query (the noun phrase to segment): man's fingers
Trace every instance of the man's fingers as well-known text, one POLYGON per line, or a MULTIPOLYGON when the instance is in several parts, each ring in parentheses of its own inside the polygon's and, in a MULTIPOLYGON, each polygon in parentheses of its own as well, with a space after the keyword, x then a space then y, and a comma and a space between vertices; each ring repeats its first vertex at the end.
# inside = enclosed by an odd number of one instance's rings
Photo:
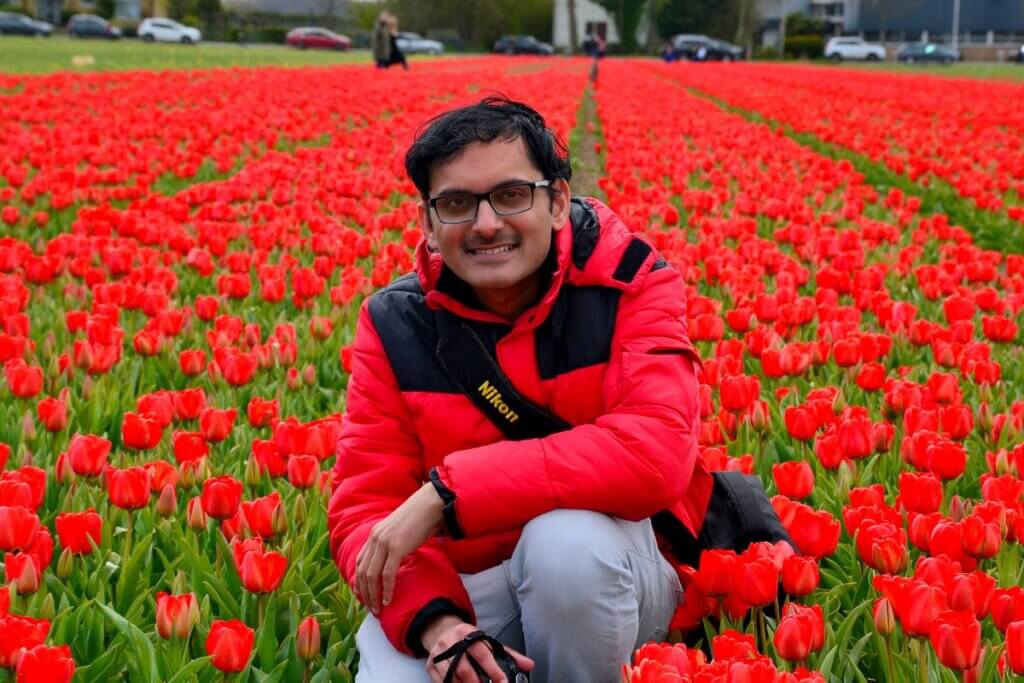
POLYGON ((383 605, 386 606, 390 605, 392 599, 398 568, 403 558, 402 558, 393 553, 388 556, 387 562, 384 564, 382 572, 383 590, 383 605))
POLYGON ((367 590, 369 593, 369 605, 372 612, 376 614, 380 612, 381 571, 387 560, 385 547, 379 547, 374 550, 373 555, 368 559, 366 576, 367 590))
POLYGON ((471 656, 486 673, 489 678, 495 683, 506 683, 506 677, 497 663, 489 646, 482 642, 478 642, 469 648, 467 655, 471 656))
POLYGON ((443 674, 437 669, 438 665, 435 665, 432 661, 432 657, 428 656, 426 664, 426 668, 431 681, 431 683, 443 683, 443 674))
POLYGON ((518 668, 522 671, 527 672, 532 671, 535 665, 534 661, 528 657, 510 648, 506 648, 506 650, 514 659, 518 668))

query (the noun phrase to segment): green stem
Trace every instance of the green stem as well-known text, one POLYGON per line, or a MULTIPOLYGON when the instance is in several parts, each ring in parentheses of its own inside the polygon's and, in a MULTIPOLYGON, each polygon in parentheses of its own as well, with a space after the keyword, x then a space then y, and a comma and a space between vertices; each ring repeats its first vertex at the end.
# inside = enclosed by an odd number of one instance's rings
POLYGON ((887 635, 882 638, 884 651, 886 656, 887 674, 887 683, 895 683, 894 665, 891 642, 891 635, 887 635))
POLYGON ((759 652, 768 652, 768 646, 766 626, 766 621, 763 610, 762 608, 757 608, 755 617, 760 637, 760 643, 759 652))
POLYGON ((129 557, 131 552, 132 541, 134 521, 134 513, 130 510, 126 511, 128 518, 126 528, 126 533, 123 552, 122 564, 127 563, 129 557))
POLYGON ((929 661, 927 645, 926 641, 919 639, 917 640, 918 654, 918 661, 919 679, 920 683, 929 683, 929 661))

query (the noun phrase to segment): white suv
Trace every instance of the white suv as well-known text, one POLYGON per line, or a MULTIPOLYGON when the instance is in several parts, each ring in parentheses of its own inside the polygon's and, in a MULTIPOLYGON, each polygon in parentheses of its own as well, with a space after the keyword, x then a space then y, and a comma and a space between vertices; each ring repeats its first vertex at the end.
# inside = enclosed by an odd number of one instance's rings
POLYGON ((845 60, 866 60, 871 61, 886 59, 886 51, 883 45, 869 43, 858 37, 834 37, 827 42, 824 52, 826 58, 838 61, 845 60))
POLYGON ((189 27, 167 18, 146 18, 138 27, 137 34, 141 39, 147 42, 155 41, 194 44, 200 42, 201 34, 198 29, 189 27))

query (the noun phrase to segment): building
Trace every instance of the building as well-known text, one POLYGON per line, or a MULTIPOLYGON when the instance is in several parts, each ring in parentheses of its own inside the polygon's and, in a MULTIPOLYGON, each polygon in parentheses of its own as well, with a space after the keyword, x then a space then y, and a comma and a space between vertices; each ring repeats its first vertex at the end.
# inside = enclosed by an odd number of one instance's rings
MULTIPOLYGON (((762 20, 761 43, 765 46, 778 44, 779 21, 784 5, 786 16, 798 12, 826 23, 827 33, 861 35, 872 40, 899 42, 927 39, 950 42, 953 22, 953 0, 758 0, 762 20)), ((959 30, 961 37, 959 43, 988 42, 1013 39, 1015 34, 1024 34, 1024 2, 1020 0, 961 0, 959 30)))
MULTIPOLYGON (((576 49, 580 50, 587 33, 602 37, 608 45, 615 45, 620 43, 619 35, 613 16, 602 6, 590 0, 575 0, 576 36, 576 49)), ((569 0, 555 0, 554 6, 553 19, 552 43, 556 50, 568 51, 570 42, 569 0)))

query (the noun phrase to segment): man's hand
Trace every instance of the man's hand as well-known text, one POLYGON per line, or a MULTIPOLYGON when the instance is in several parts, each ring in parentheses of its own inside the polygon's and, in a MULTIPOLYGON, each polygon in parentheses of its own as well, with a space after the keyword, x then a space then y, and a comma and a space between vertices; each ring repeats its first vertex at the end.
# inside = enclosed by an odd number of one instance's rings
POLYGON ((401 562, 409 554, 421 546, 427 539, 438 531, 443 521, 443 502, 431 483, 426 483, 393 512, 374 526, 356 559, 355 586, 357 598, 374 614, 378 614, 382 606, 388 606, 392 599, 396 575, 401 562))
MULTIPOLYGON (((433 658, 463 639, 469 634, 477 630, 476 626, 469 624, 454 616, 443 616, 432 623, 425 629, 422 638, 422 644, 428 651, 426 667, 432 683, 443 683, 450 664, 450 660, 434 663, 433 658)), ((467 659, 471 656, 486 673, 493 683, 509 683, 495 660, 489 647, 483 642, 475 642, 459 662, 453 679, 454 683, 480 683, 480 679, 467 659)), ((509 648, 505 650, 515 659, 517 667, 522 671, 527 672, 533 669, 534 663, 531 659, 509 648)))

